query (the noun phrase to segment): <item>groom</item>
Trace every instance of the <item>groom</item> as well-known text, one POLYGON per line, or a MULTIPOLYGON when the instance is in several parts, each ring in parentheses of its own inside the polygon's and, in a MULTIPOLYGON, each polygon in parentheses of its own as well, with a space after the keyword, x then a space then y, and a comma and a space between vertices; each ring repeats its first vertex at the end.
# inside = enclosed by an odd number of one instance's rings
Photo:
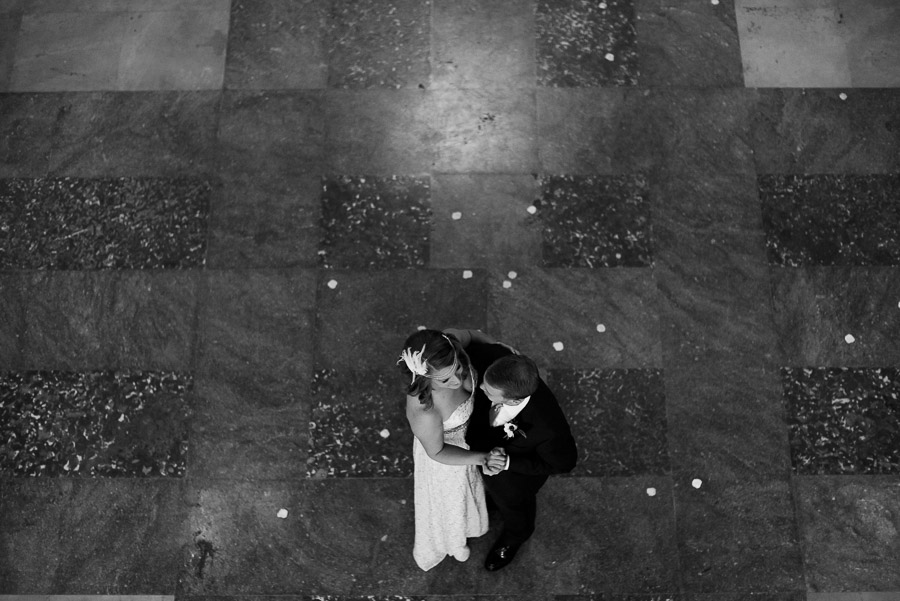
POLYGON ((535 527, 537 493, 551 474, 570 472, 576 464, 577 450, 566 419, 554 395, 540 378, 537 366, 530 358, 512 353, 505 345, 487 344, 473 340, 465 349, 480 378, 466 440, 472 450, 485 451, 501 448, 506 456, 505 466, 498 470, 485 471, 485 487, 503 517, 503 530, 486 558, 485 568, 492 571, 501 569, 512 561, 521 545, 531 536, 535 527))

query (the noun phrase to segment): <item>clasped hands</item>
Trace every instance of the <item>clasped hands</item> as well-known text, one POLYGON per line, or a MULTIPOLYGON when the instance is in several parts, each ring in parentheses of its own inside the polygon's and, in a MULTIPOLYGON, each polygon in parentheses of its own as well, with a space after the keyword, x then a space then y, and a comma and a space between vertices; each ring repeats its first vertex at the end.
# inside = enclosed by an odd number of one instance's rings
POLYGON ((482 467, 484 475, 492 476, 504 470, 507 460, 506 451, 501 447, 496 447, 491 450, 482 467))

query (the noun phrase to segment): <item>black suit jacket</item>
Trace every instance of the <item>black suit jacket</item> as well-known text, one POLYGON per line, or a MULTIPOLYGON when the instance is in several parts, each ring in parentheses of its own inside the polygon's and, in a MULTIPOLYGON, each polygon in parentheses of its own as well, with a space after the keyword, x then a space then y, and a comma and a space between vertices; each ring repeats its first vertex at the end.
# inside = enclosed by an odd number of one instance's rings
MULTIPOLYGON (((480 389, 476 389, 474 410, 469 424, 466 439, 472 450, 484 452, 502 446, 510 457, 509 472, 532 476, 545 476, 572 471, 577 461, 577 449, 567 421, 555 397, 541 379, 538 389, 531 397, 524 409, 511 421, 517 428, 512 438, 507 438, 503 426, 491 427, 489 414, 491 402, 480 389)), ((478 376, 478 384, 481 383, 485 369, 500 357, 510 354, 509 350, 499 345, 487 345, 473 342, 465 349, 478 376)))

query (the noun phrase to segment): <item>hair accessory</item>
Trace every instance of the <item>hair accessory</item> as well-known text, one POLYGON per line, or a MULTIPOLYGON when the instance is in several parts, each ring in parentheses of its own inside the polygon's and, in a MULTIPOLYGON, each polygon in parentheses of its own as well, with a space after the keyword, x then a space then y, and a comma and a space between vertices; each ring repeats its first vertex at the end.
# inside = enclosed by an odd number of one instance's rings
POLYGON ((424 343, 422 349, 414 353, 411 348, 404 349, 401 353, 400 358, 397 362, 404 361, 407 367, 413 373, 411 384, 415 382, 416 376, 427 376, 428 364, 423 358, 426 346, 424 343))

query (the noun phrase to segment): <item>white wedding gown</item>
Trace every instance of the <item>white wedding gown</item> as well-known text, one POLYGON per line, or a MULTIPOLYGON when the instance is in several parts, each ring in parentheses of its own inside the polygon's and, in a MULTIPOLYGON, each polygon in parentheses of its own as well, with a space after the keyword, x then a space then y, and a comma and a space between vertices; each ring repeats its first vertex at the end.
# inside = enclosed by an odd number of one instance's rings
MULTIPOLYGON (((474 465, 445 465, 429 458, 424 448, 415 437, 413 445, 414 474, 415 534, 413 556, 419 567, 427 571, 439 564, 448 554, 463 562, 468 558, 467 537, 480 537, 488 531, 488 513, 486 508, 484 486, 479 469, 474 465)), ((465 435, 474 405, 474 389, 469 398, 458 407, 443 424, 445 442, 466 449, 465 435)))

